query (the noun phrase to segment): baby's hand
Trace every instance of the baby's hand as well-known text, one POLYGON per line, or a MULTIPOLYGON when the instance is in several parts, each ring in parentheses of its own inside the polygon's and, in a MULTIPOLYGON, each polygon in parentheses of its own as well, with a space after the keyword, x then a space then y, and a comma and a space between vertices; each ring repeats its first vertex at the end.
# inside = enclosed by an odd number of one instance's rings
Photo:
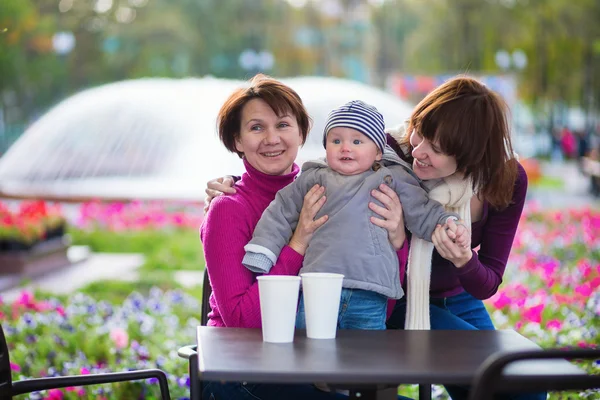
POLYGON ((461 220, 457 223, 454 219, 450 219, 445 226, 446 231, 449 238, 453 240, 454 243, 463 248, 469 248, 471 243, 471 237, 470 232, 461 220))

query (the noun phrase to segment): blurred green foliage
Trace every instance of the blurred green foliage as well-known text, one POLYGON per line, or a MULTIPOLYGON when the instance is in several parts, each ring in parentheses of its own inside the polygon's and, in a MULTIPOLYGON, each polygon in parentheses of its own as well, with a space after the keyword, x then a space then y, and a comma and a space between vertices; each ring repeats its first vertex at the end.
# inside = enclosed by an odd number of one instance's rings
POLYGON ((509 70, 520 78, 519 96, 540 107, 549 102, 559 101, 586 109, 599 107, 600 88, 600 2, 593 0, 389 0, 382 1, 348 0, 333 2, 309 1, 300 8, 285 0, 230 1, 206 0, 113 0, 91 1, 57 0, 2 0, 0 4, 0 108, 8 125, 29 122, 61 99, 84 88, 108 82, 149 76, 178 77, 211 75, 230 78, 245 78, 258 71, 243 69, 238 60, 243 50, 268 51, 274 55, 275 65, 266 72, 276 76, 307 75, 352 76, 352 59, 366 66, 368 82, 383 86, 391 73, 502 73, 494 59, 498 50, 523 50, 529 60, 523 71, 509 70), (53 38, 57 32, 71 32, 76 43, 73 50, 61 56, 54 51, 53 38))

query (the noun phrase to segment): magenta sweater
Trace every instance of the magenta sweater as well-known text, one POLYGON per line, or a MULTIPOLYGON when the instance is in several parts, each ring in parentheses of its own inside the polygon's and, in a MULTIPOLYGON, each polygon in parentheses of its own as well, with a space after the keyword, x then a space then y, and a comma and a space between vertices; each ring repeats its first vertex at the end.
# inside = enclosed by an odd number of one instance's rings
MULTIPOLYGON (((291 173, 283 176, 273 176, 259 172, 244 160, 246 171, 235 186, 236 194, 218 197, 214 199, 200 229, 200 234, 203 245, 206 264, 213 292, 210 298, 210 304, 212 311, 209 315, 208 326, 218 326, 256 328, 261 326, 258 286, 256 275, 243 266, 241 262, 245 253, 244 246, 250 241, 254 229, 263 212, 274 198, 277 191, 291 183, 299 172, 299 167, 294 163, 291 173)), ((284 246, 277 262, 267 275, 297 275, 302 265, 303 257, 288 246, 284 246)))

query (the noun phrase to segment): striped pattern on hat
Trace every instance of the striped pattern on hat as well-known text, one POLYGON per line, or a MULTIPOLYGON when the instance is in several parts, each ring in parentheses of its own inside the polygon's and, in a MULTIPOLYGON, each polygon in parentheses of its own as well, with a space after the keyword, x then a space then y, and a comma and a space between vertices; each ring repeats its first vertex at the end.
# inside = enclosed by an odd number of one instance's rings
POLYGON ((386 139, 384 119, 381 113, 374 107, 359 100, 355 100, 347 103, 340 107, 335 109, 330 112, 325 126, 323 140, 323 145, 326 146, 326 140, 328 132, 333 128, 340 127, 352 128, 362 133, 374 141, 383 154, 386 143, 386 139))

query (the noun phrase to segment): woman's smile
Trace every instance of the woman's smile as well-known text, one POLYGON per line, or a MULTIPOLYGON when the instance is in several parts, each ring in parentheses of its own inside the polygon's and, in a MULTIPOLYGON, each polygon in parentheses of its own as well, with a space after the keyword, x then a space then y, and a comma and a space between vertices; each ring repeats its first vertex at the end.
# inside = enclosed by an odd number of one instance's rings
POLYGON ((261 155, 265 157, 272 158, 277 157, 283 154, 284 152, 284 150, 280 150, 282 151, 270 152, 262 152, 261 155))

